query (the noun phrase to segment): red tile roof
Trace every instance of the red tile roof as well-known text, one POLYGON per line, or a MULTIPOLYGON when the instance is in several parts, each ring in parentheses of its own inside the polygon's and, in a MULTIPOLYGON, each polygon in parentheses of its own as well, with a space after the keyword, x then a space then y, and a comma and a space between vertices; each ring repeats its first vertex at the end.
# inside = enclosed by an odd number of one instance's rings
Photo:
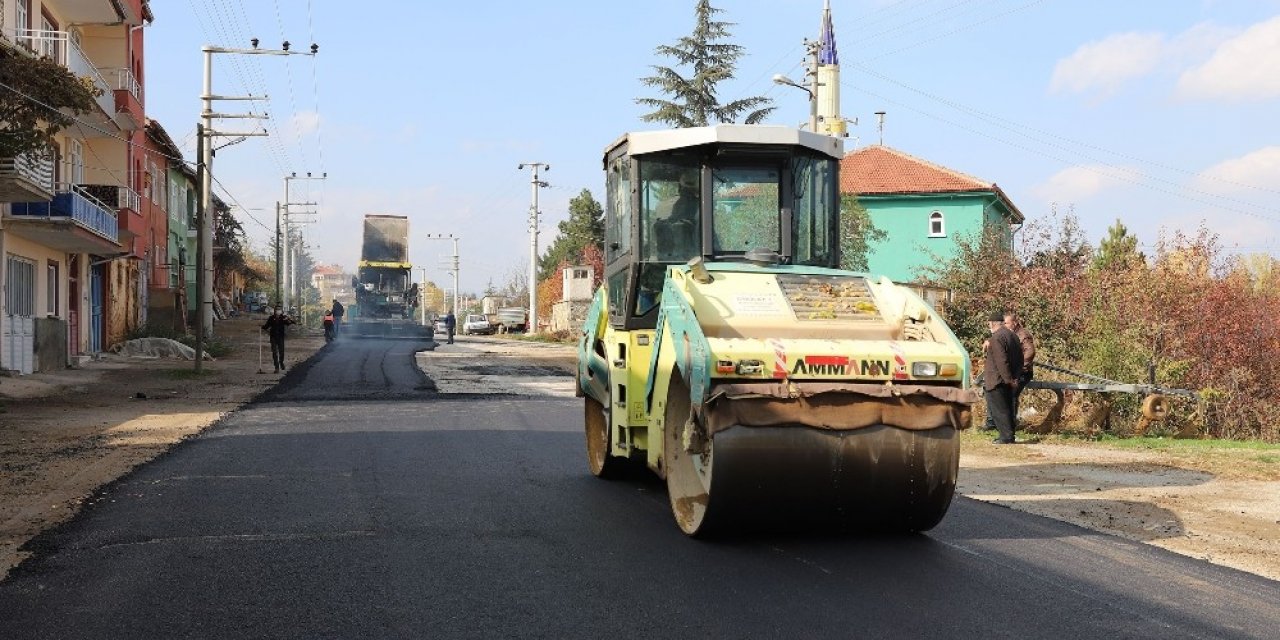
POLYGON ((968 192, 984 192, 996 194, 1014 215, 1016 222, 1021 222, 1023 216, 997 185, 882 145, 871 145, 850 153, 841 160, 840 171, 840 192, 863 195, 922 194, 968 192))

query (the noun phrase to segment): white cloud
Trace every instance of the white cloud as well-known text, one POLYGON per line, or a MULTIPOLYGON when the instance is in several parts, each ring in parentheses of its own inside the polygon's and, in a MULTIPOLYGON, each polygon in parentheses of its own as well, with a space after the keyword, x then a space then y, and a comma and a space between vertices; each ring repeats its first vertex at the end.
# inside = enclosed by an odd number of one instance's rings
POLYGON ((1102 40, 1083 44, 1071 55, 1059 61, 1055 67, 1050 83, 1050 90, 1054 92, 1084 92, 1094 90, 1110 93, 1128 81, 1152 72, 1162 61, 1166 46, 1166 39, 1163 34, 1131 32, 1111 35, 1102 40))
POLYGON ((1242 33, 1220 44, 1208 61, 1185 71, 1178 80, 1177 95, 1188 98, 1242 100, 1266 99, 1280 96, 1280 15, 1248 28, 1242 33))
POLYGON ((1198 188, 1217 193, 1245 192, 1257 188, 1271 188, 1280 183, 1280 146, 1270 146, 1256 150, 1238 158, 1226 160, 1204 170, 1196 176, 1195 183, 1198 188))
POLYGON ((290 119, 289 126, 296 136, 301 137, 305 137, 315 133, 319 129, 321 122, 321 118, 320 114, 314 111, 301 111, 294 114, 290 119))
POLYGON ((1086 166, 1082 165, 1067 168, 1055 174, 1042 183, 1031 188, 1032 195, 1044 201, 1055 202, 1079 202, 1092 197, 1105 190, 1128 184, 1135 172, 1132 168, 1094 165, 1086 166))

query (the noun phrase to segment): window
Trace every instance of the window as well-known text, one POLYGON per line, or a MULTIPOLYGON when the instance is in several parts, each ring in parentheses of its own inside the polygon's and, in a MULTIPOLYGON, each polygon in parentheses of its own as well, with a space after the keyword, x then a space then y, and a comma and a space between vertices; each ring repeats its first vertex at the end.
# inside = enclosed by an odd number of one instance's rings
POLYGON ((6 261, 7 285, 5 289, 5 298, 7 314, 15 316, 30 317, 34 316, 35 310, 35 286, 36 262, 12 255, 8 255, 6 261))
POLYGON ((929 237, 946 237, 945 231, 944 216, 940 211, 933 211, 929 217, 929 237))
POLYGON ((701 253, 701 174, 699 166, 691 162, 650 160, 643 160, 640 167, 641 233, 640 243, 642 259, 646 261, 682 263, 701 253))
POLYGON ((16 20, 15 25, 18 35, 17 39, 19 43, 30 47, 30 39, 21 35, 31 28, 30 14, 31 10, 31 0, 17 0, 15 5, 16 15, 16 20))
POLYGON ((779 218, 780 200, 780 171, 775 167, 717 167, 713 173, 713 249, 715 253, 744 253, 753 249, 766 249, 781 253, 781 243, 779 218))
POLYGON ((630 159, 624 156, 616 160, 611 164, 607 179, 608 199, 606 217, 606 262, 610 263, 629 252, 631 247, 631 225, 632 207, 630 173, 630 159))
POLYGON ((47 298, 46 311, 49 316, 57 316, 59 312, 59 264, 52 260, 47 263, 47 277, 46 290, 47 298))
POLYGON ((834 254, 839 196, 837 192, 837 161, 813 156, 801 156, 792 160, 793 228, 793 240, 792 259, 795 264, 819 266, 834 266, 834 254))
POLYGON ((60 53, 59 41, 57 39, 58 25, 46 14, 42 13, 40 27, 42 31, 40 41, 39 54, 57 62, 63 63, 60 53))
POLYGON ((66 178, 67 182, 74 184, 84 184, 84 160, 83 147, 81 141, 77 139, 68 137, 68 142, 66 163, 67 167, 67 173, 66 178))

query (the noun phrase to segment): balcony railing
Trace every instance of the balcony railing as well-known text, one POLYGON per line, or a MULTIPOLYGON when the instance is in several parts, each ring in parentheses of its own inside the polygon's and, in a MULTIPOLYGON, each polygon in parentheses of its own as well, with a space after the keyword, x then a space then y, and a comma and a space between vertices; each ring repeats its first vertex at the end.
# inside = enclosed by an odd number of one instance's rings
POLYGON ((115 90, 126 90, 139 102, 143 102, 143 90, 142 85, 137 79, 130 68, 115 68, 104 70, 107 76, 115 80, 114 85, 115 90))
POLYGON ((0 193, 2 201, 15 201, 46 198, 51 196, 54 190, 53 179, 53 159, 48 153, 29 152, 6 158, 0 158, 0 193))
POLYGON ((114 243, 118 241, 118 231, 115 211, 108 205, 94 197, 82 185, 59 185, 51 202, 15 203, 11 205, 11 214, 18 217, 33 218, 70 218, 80 226, 114 243))
POLYGON ((78 45, 66 31, 8 28, 3 32, 16 43, 34 55, 48 57, 67 68, 79 77, 89 77, 99 92, 96 100, 106 114, 115 114, 114 96, 111 85, 78 45))
POLYGON ((87 184, 78 185, 85 193, 113 209, 129 209, 136 213, 140 211, 141 200, 139 194, 131 188, 118 185, 87 184))

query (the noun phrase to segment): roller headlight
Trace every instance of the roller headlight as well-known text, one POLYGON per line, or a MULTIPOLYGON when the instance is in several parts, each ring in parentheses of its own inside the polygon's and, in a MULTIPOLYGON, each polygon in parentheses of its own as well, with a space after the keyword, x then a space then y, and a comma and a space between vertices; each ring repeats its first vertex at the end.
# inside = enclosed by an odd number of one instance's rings
POLYGON ((913 362, 911 372, 913 377, 937 377, 939 370, 938 363, 934 362, 913 362))

